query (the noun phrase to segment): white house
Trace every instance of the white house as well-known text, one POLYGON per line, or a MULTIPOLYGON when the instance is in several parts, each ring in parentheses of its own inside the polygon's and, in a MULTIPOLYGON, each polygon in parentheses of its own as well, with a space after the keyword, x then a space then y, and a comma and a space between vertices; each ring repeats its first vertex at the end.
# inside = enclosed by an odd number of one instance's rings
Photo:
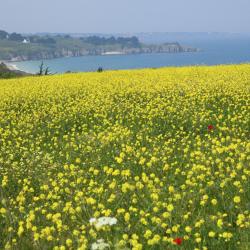
POLYGON ((31 42, 30 41, 26 39, 24 39, 22 43, 26 44, 31 42))

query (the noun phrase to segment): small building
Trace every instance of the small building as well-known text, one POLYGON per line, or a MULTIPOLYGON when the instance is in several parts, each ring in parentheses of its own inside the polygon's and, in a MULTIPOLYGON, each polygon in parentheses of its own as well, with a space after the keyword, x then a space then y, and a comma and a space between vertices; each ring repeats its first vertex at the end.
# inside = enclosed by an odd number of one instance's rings
POLYGON ((25 44, 29 43, 31 42, 27 39, 25 39, 21 42, 25 44))

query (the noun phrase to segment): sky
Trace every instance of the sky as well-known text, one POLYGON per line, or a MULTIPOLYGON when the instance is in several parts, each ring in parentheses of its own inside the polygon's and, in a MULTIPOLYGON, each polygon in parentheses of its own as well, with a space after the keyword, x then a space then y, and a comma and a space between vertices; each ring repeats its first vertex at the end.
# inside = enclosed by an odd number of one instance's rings
POLYGON ((40 1, 36 0, 0 0, 0 28, 9 32, 31 33, 38 32, 79 33, 119 33, 152 32, 219 32, 242 33, 250 33, 250 0, 105 0, 44 0, 40 1))

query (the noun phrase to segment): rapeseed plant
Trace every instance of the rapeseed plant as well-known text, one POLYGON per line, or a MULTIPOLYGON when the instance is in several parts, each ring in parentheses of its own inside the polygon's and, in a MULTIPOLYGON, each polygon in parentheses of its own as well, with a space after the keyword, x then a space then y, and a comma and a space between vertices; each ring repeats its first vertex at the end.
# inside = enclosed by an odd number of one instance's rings
POLYGON ((250 65, 231 65, 227 66, 166 68, 123 71, 109 71, 101 73, 83 73, 42 77, 31 77, 0 81, 0 249, 52 249, 56 250, 77 249, 186 249, 220 250, 225 249, 250 249, 250 219, 250 182, 249 103, 250 65))

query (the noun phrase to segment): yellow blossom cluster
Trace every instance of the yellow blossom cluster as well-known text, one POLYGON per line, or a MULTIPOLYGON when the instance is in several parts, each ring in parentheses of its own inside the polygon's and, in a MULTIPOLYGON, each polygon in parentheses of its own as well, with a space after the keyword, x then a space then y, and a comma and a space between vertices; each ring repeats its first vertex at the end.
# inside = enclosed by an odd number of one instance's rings
POLYGON ((250 65, 231 65, 227 66, 166 68, 120 71, 110 71, 99 73, 81 73, 40 77, 29 77, 0 81, 0 249, 51 249, 56 250, 79 249, 178 249, 248 249, 250 230, 250 109, 250 65))

